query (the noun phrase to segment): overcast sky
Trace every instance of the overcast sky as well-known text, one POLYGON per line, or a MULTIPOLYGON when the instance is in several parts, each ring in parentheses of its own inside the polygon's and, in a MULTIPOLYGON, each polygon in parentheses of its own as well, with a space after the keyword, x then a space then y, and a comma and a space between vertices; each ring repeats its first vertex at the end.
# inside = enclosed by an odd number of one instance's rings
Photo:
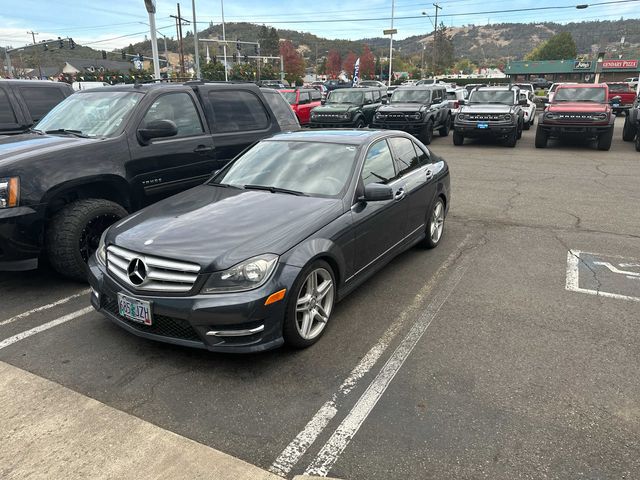
MULTIPOLYGON (((36 41, 70 36, 78 43, 106 50, 120 48, 143 39, 148 30, 148 19, 143 0, 2 0, 6 7, 10 1, 13 7, 0 9, 0 45, 21 46, 31 42, 31 36, 26 32, 32 29, 39 33, 36 41)), ((390 27, 391 0, 324 0, 320 2, 289 1, 224 0, 225 21, 243 21, 309 32, 328 38, 357 39, 382 35, 382 30, 390 27), (328 19, 328 22, 308 22, 328 19)), ((592 6, 582 10, 571 8, 529 12, 485 13, 480 12, 548 6, 571 6, 587 0, 441 0, 440 18, 448 26, 510 22, 556 21, 563 22, 601 19, 640 18, 640 2, 636 1, 611 5, 592 6)), ((395 0, 395 17, 419 17, 396 20, 394 26, 399 30, 398 38, 431 32, 434 10, 433 1, 395 0), (421 16, 424 10, 429 16, 421 16)), ((176 13, 176 1, 158 0, 156 21, 159 31, 170 37, 175 36, 175 21, 168 16, 176 13)), ((221 0, 196 0, 196 10, 199 29, 205 28, 210 21, 221 22, 221 0)), ((182 16, 192 19, 191 0, 181 2, 182 16)))

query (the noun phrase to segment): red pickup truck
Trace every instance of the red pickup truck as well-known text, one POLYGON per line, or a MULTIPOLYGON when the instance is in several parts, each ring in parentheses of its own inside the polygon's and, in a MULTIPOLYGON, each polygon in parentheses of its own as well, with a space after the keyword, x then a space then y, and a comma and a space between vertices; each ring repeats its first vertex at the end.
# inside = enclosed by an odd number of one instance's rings
POLYGON ((310 121, 310 113, 313 108, 321 105, 321 92, 312 88, 307 89, 285 89, 279 90, 291 106, 299 121, 300 125, 308 125, 310 121))
POLYGON ((608 100, 609 96, 608 86, 604 84, 568 84, 559 86, 555 93, 553 100, 539 117, 535 140, 535 148, 545 148, 549 138, 568 136, 580 137, 586 141, 596 139, 598 150, 609 150, 612 142, 614 123, 613 107, 608 100))
POLYGON ((633 106, 636 96, 635 92, 629 84, 625 82, 607 82, 609 89, 608 99, 612 106, 615 114, 617 115, 623 112, 627 113, 629 109, 633 106), (613 101, 616 97, 620 97, 620 101, 618 102, 613 101))

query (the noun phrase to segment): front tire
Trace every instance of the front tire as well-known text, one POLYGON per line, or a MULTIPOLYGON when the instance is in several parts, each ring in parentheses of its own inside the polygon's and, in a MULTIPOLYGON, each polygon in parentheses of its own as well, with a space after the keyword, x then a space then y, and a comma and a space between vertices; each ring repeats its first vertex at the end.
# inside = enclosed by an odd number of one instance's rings
POLYGON ((426 125, 423 128, 420 134, 420 140, 421 140, 423 144, 428 145, 431 143, 433 136, 433 123, 432 121, 428 121, 426 125))
POLYGON ((322 260, 316 260, 302 270, 292 287, 287 306, 283 329, 283 336, 286 344, 296 348, 307 348, 317 342, 324 332, 334 306, 336 298, 336 286, 335 277, 332 269, 328 263, 322 260))
POLYGON ((637 135, 636 136, 635 143, 635 147, 636 151, 640 152, 640 134, 639 134, 637 135))
POLYGON ((516 126, 516 130, 515 130, 508 134, 507 139, 506 137, 505 145, 508 147, 513 148, 516 146, 518 138, 518 130, 516 126))
POLYGON ((538 148, 545 148, 547 147, 548 137, 548 133, 543 129, 539 126, 538 127, 536 132, 535 141, 535 147, 538 148))
POLYGON ((365 123, 363 119, 361 118, 359 118, 356 122, 354 126, 354 128, 359 129, 361 129, 365 127, 365 123))
POLYGON ((630 142, 634 140, 636 136, 636 128, 630 120, 629 114, 626 114, 623 129, 622 137, 624 141, 630 142))
POLYGON ((442 198, 438 197, 434 203, 429 214, 426 232, 426 236, 422 243, 423 246, 430 249, 438 246, 444 234, 445 212, 445 206, 442 198))
POLYGON ((464 144, 464 136, 461 132, 457 131, 454 128, 453 137, 453 144, 456 146, 460 146, 464 144))
POLYGON ((608 131, 603 133, 598 136, 597 143, 597 149, 603 151, 609 151, 612 143, 613 133, 613 125, 608 131))
POLYGON ((86 263, 97 248, 102 233, 111 225, 129 213, 117 203, 102 199, 84 199, 70 203, 54 215, 48 226, 46 234, 46 247, 50 264, 60 274, 73 280, 86 281, 86 263))

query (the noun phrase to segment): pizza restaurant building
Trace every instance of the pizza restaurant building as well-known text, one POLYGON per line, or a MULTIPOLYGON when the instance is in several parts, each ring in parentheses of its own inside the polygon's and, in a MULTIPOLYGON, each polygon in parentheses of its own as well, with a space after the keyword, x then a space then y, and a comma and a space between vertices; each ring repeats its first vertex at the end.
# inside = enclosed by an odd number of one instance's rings
POLYGON ((600 82, 609 82, 623 81, 627 78, 638 76, 640 61, 636 59, 607 59, 599 63, 593 60, 580 60, 573 59, 569 60, 537 61, 511 61, 505 69, 505 74, 513 81, 527 81, 538 77, 542 77, 555 82, 579 82, 583 83, 594 82, 597 70, 600 72, 600 82))

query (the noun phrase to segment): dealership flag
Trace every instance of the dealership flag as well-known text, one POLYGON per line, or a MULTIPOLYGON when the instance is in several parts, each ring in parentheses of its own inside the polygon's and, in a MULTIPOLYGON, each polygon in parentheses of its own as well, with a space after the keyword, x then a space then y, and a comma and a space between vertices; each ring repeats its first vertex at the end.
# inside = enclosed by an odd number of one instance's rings
POLYGON ((355 63, 354 67, 353 82, 353 86, 357 86, 359 82, 359 66, 360 58, 358 58, 355 63))

